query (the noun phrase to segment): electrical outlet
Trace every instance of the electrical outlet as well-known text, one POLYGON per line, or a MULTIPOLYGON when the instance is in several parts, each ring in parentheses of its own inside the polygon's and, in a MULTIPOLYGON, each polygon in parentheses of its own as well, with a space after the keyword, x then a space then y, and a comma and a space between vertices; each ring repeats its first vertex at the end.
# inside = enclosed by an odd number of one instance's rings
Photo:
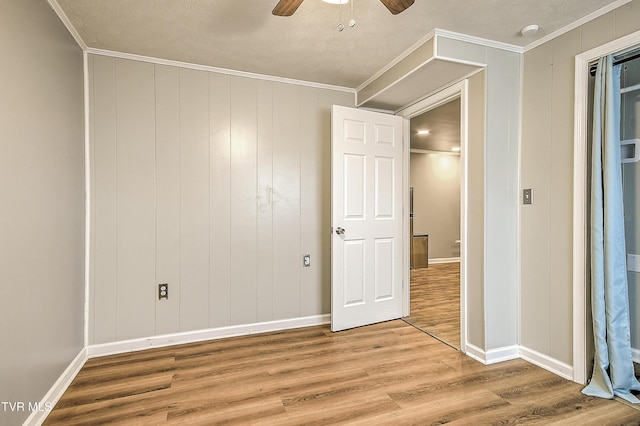
POLYGON ((168 298, 168 283, 163 283, 158 285, 158 299, 161 300, 167 300, 168 298))
POLYGON ((304 255, 303 256, 303 267, 311 267, 310 254, 306 254, 304 255))

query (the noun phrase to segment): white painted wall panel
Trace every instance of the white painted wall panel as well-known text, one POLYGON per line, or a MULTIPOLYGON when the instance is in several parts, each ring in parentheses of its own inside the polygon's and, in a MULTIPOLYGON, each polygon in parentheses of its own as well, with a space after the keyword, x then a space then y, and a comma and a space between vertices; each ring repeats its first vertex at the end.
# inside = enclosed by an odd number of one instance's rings
POLYGON ((230 248, 231 258, 231 283, 230 302, 232 307, 231 314, 231 324, 242 324, 256 322, 257 270, 256 264, 257 260, 257 187, 257 81, 251 79, 236 77, 231 78, 231 108, 230 112, 231 140, 231 244, 230 248))
MULTIPOLYGON (((528 348, 544 353, 549 353, 549 251, 549 211, 550 165, 551 123, 553 112, 546 102, 551 96, 553 84, 552 60, 553 56, 552 46, 545 45, 525 54, 523 78, 526 82, 523 93, 523 135, 521 169, 521 188, 534 188, 534 204, 521 206, 521 291, 521 344, 528 348)), ((570 258, 565 256, 565 260, 570 266, 570 258)))
POLYGON ((116 273, 117 269, 116 256, 116 112, 116 73, 115 69, 116 59, 94 55, 91 84, 93 89, 94 98, 91 103, 92 109, 92 145, 94 158, 92 162, 94 178, 92 195, 94 208, 92 225, 94 244, 91 254, 94 260, 94 275, 90 294, 94 303, 91 307, 93 322, 91 326, 91 335, 90 342, 94 344, 117 340, 116 329, 116 306, 117 284, 116 273))
POLYGON ((180 69, 175 67, 155 65, 156 100, 156 145, 156 253, 154 297, 156 305, 156 334, 174 333, 180 331, 180 232, 181 226, 180 207, 181 187, 180 122, 180 69), (158 300, 156 285, 160 283, 169 283, 169 300, 158 300))
POLYGON ((273 320, 273 261, 274 257, 273 246, 273 217, 272 202, 274 194, 273 179, 273 83, 268 81, 259 81, 257 89, 257 188, 257 282, 256 294, 257 298, 257 306, 256 317, 259 322, 273 320))
POLYGON ((230 297, 231 287, 231 254, 229 248, 231 244, 231 144, 230 111, 231 87, 230 76, 221 74, 209 73, 210 153, 210 283, 209 318, 210 328, 230 325, 231 311, 230 297))
POLYGON ((274 304, 273 311, 274 319, 300 317, 301 256, 300 245, 300 217, 301 213, 300 198, 300 188, 301 182, 300 173, 301 143, 301 87, 288 84, 274 83, 273 100, 274 109, 273 126, 273 184, 275 189, 273 204, 273 251, 278 255, 274 257, 273 270, 273 280, 279 284, 274 288, 273 297, 274 304))
POLYGON ((115 298, 133 297, 143 309, 151 309, 154 315, 153 330, 134 324, 128 337, 135 337, 329 313, 330 133, 330 107, 334 103, 353 107, 353 94, 174 67, 139 63, 141 69, 155 71, 116 80, 114 59, 91 55, 96 75, 104 74, 102 79, 91 82, 92 102, 93 134, 91 146, 96 167, 92 183, 96 188, 96 224, 90 237, 96 240, 94 255, 96 267, 91 289, 113 297, 96 298, 91 342, 98 343, 120 340, 114 324, 133 324, 137 319, 119 309, 115 298), (139 265, 128 258, 136 246, 153 240, 153 273, 147 297, 130 283, 149 276, 147 259, 139 265), (125 145, 120 155, 130 156, 116 163, 117 145, 126 143, 116 136, 149 132, 148 119, 153 118, 154 144, 137 145, 140 141, 125 145), (146 224, 134 228, 143 212, 116 209, 116 200, 124 199, 131 208, 142 203, 145 218, 153 199, 153 213, 146 224), (122 111, 124 122, 116 119, 117 92, 133 105, 122 111), (169 282, 169 301, 157 301, 157 283, 169 282), (117 243, 116 211, 128 234, 117 243), (302 271, 302 253, 312 253, 312 267, 302 271), (115 260, 127 256, 126 269, 118 269, 115 260), (134 100, 128 99, 143 87, 145 95, 134 100))
POLYGON ((516 278, 517 242, 518 176, 519 118, 520 94, 520 56, 512 52, 487 47, 487 61, 489 68, 487 75, 487 139, 485 179, 486 196, 485 203, 486 249, 485 266, 485 313, 486 329, 490 331, 486 337, 486 350, 515 345, 518 340, 518 315, 516 278))
POLYGON ((117 274, 117 339, 124 340, 140 336, 151 335, 155 332, 155 312, 154 293, 155 269, 155 107, 154 64, 118 59, 116 63, 116 139, 116 201, 117 205, 116 212, 117 241, 116 250, 117 274))
POLYGON ((180 326, 181 331, 206 328, 209 324, 209 267, 210 179, 209 160, 210 156, 209 135, 209 77, 206 72, 187 69, 180 69, 180 138, 181 160, 181 241, 180 326))
MULTIPOLYGON (((301 268, 300 308, 302 316, 318 315, 323 313, 322 306, 322 291, 323 287, 321 258, 323 234, 322 222, 323 214, 323 174, 329 172, 330 166, 324 167, 323 160, 322 129, 322 112, 319 105, 319 91, 313 88, 303 87, 301 91, 301 108, 300 169, 301 191, 300 195, 301 213, 300 221, 301 253, 311 255, 311 267, 301 268)), ((325 234, 329 233, 327 228, 325 234)))

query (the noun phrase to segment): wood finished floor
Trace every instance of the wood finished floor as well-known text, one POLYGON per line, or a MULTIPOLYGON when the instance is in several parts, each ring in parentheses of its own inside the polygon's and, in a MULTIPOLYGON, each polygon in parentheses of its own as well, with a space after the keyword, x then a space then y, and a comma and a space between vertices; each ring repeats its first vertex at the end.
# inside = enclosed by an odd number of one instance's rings
POLYGON ((406 321, 457 348, 460 348, 460 262, 433 264, 427 268, 411 269, 410 310, 410 316, 405 318, 406 321))
POLYGON ((501 424, 640 425, 640 412, 616 401, 598 399, 581 395, 581 387, 521 360, 484 366, 400 320, 396 320, 332 334, 328 325, 162 348, 92 359, 87 362, 47 419, 46 425, 92 425, 96 424, 149 425, 167 424, 208 425, 220 424, 313 425, 353 424, 358 425, 501 424))

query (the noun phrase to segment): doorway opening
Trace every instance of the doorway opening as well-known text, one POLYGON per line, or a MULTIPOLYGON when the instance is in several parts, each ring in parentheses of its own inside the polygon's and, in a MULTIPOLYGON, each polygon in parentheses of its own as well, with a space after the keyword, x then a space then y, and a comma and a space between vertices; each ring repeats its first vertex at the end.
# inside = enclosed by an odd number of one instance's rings
POLYGON ((465 79, 399 112, 406 120, 405 141, 413 141, 405 149, 406 190, 408 211, 406 215, 407 259, 411 259, 411 246, 415 247, 413 254, 424 258, 406 262, 404 320, 454 348, 466 354, 467 328, 466 317, 467 213, 467 180, 468 108, 467 91, 468 83, 465 79), (419 130, 429 130, 429 133, 418 134, 419 130), (410 196, 413 191, 413 204, 410 196))
MULTIPOLYGON (((589 170, 590 147, 589 138, 591 123, 590 93, 593 85, 590 81, 590 65, 600 57, 636 49, 640 44, 640 33, 633 33, 590 50, 576 56, 574 127, 574 156, 573 243, 573 380, 584 385, 591 375, 592 359, 594 351, 593 344, 589 289, 590 285, 588 254, 587 248, 589 244, 588 228, 589 170)), ((638 349, 632 350, 634 361, 640 360, 638 349)), ((637 335, 632 341, 632 345, 638 341, 637 335)), ((630 296, 638 298, 637 294, 630 296)))
POLYGON ((411 312, 405 321, 456 349, 460 348, 460 193, 461 186, 460 173, 460 98, 458 97, 410 119, 410 260, 410 298, 411 312))

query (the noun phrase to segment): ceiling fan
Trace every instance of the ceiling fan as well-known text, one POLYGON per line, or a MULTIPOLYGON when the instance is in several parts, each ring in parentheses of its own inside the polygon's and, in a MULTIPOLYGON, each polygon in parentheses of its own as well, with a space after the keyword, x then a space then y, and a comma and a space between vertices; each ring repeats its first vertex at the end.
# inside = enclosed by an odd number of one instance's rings
MULTIPOLYGON (((271 13, 277 16, 292 16, 294 13, 303 1, 304 0, 280 0, 271 13)), ((413 4, 415 0, 380 0, 387 8, 394 15, 401 13, 413 4)))

